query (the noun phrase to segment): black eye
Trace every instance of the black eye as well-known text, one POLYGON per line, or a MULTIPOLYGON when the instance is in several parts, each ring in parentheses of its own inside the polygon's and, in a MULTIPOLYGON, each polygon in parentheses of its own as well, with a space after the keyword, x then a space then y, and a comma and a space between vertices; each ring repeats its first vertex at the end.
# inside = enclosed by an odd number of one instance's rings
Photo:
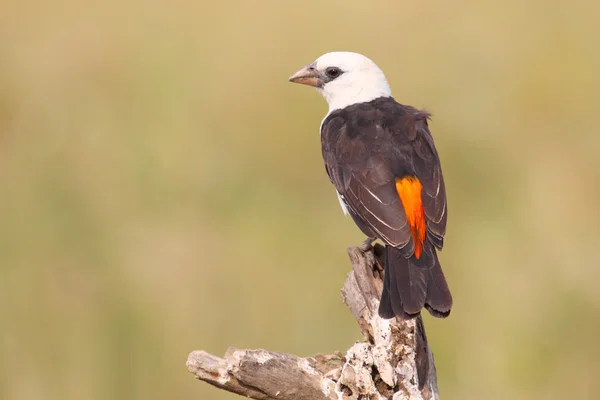
POLYGON ((328 67, 327 69, 326 67, 325 73, 329 78, 334 79, 338 77, 342 74, 342 70, 336 67, 328 67))

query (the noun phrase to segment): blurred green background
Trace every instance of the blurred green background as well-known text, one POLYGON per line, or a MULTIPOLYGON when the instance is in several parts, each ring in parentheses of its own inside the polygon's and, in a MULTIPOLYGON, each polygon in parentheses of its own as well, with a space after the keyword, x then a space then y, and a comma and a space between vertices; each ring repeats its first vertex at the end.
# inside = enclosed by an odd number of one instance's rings
POLYGON ((338 294, 350 266, 345 248, 364 239, 350 219, 344 219, 322 164, 318 126, 328 107, 315 91, 286 82, 289 75, 326 51, 353 50, 370 56, 386 73, 398 101, 427 109, 435 115, 431 126, 444 167, 450 212, 447 240, 441 259, 456 302, 450 319, 425 321, 437 364, 442 399, 537 399, 596 398, 600 387, 600 275, 598 245, 600 178, 598 116, 600 112, 600 3, 596 1, 413 1, 391 2, 308 1, 87 1, 4 0, 0 5, 0 281, 0 399, 232 399, 236 397, 194 380, 184 365, 189 351, 201 348, 221 356, 228 346, 262 348, 306 355, 347 349, 361 334, 338 294))

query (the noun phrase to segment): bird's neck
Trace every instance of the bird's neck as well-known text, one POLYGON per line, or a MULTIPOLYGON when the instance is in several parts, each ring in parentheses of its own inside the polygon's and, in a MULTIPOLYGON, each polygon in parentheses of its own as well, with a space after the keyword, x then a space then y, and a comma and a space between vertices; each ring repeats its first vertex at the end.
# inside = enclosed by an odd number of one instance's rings
POLYGON ((344 92, 331 93, 333 92, 323 91, 322 93, 329 106, 329 113, 335 110, 342 109, 354 104, 370 102, 375 99, 383 97, 391 97, 392 95, 390 87, 388 86, 386 81, 385 85, 382 84, 375 87, 364 86, 355 88, 351 87, 345 88, 344 92))

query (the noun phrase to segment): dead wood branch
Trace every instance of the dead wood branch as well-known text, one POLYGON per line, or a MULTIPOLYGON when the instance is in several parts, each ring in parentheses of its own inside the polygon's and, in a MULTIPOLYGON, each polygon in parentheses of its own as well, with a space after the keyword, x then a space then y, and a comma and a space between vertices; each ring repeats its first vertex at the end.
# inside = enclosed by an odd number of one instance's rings
POLYGON ((382 247, 377 245, 372 249, 365 251, 358 247, 349 247, 348 252, 354 269, 349 273, 342 291, 344 301, 356 319, 364 337, 364 341, 355 343, 343 355, 339 353, 302 358, 295 355, 258 350, 247 350, 229 349, 223 359, 201 351, 192 351, 187 360, 188 370, 198 378, 219 388, 258 400, 311 400, 340 399, 347 400, 370 399, 415 400, 439 400, 433 356, 428 346, 421 316, 411 320, 385 320, 380 318, 377 313, 382 286, 382 281, 378 274, 373 272, 375 263, 381 264, 382 247))

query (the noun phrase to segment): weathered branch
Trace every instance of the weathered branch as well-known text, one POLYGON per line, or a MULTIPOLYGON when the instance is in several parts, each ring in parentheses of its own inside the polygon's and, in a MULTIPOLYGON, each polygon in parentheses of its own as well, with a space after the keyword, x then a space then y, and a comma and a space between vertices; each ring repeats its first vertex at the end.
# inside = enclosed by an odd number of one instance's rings
POLYGON ((364 342, 357 342, 343 355, 339 353, 302 358, 295 355, 258 350, 241 350, 230 348, 222 359, 202 351, 192 351, 187 360, 187 369, 199 379, 222 389, 258 400, 392 399, 421 400, 439 399, 433 356, 428 346, 421 316, 411 320, 385 320, 380 318, 377 313, 383 280, 374 271, 374 265, 381 264, 382 246, 377 246, 364 252, 360 247, 349 247, 348 252, 354 269, 349 273, 342 291, 344 301, 358 322, 364 338, 364 342))

